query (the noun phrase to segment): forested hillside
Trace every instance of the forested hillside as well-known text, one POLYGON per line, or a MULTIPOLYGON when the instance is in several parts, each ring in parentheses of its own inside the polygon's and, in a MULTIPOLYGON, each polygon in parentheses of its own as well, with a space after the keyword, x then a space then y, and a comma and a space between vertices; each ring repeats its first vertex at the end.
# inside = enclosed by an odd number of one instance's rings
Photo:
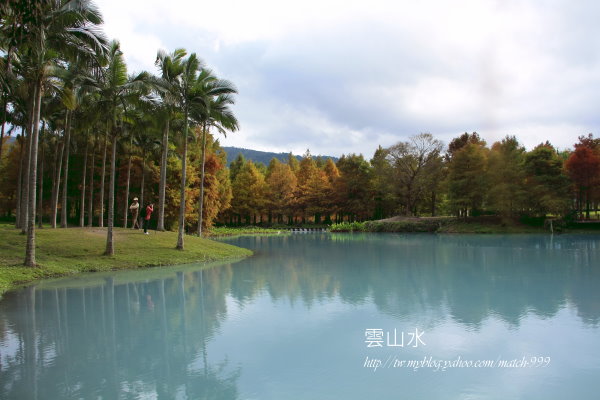
MULTIPOLYGON (((240 154, 247 160, 253 161, 255 163, 262 163, 267 166, 273 158, 277 159, 282 162, 286 162, 288 160, 291 153, 280 153, 261 151, 243 148, 223 146, 223 150, 227 153, 229 160, 234 160, 240 154)), ((329 156, 316 156, 325 159, 331 158, 335 162, 337 162, 338 158, 329 156)), ((294 156, 299 162, 302 158, 302 156, 294 155, 294 156)))

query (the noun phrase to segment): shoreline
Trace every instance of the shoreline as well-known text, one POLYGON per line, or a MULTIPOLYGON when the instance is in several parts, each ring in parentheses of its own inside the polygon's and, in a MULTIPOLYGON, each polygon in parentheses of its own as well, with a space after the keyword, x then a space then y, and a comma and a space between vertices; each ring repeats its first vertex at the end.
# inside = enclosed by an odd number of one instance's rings
POLYGON ((600 234, 600 222, 580 222, 568 224, 555 219, 551 230, 551 226, 543 221, 533 224, 527 224, 516 220, 504 219, 493 216, 483 216, 481 217, 470 217, 466 219, 461 219, 454 217, 397 217, 381 220, 335 224, 331 226, 330 232, 364 232, 415 233, 486 234, 558 234, 567 233, 600 234))
MULTIPOLYGON (((213 239, 228 238, 239 236, 272 236, 291 235, 290 229, 268 228, 252 226, 214 228, 205 239, 186 234, 186 250, 180 251, 174 248, 177 233, 152 231, 147 237, 137 230, 114 228, 117 253, 112 257, 103 255, 107 227, 52 229, 48 227, 38 230, 37 253, 40 266, 33 268, 22 266, 26 237, 11 225, 0 223, 0 300, 6 292, 46 279, 59 278, 92 272, 103 272, 125 270, 136 270, 199 263, 205 264, 222 261, 235 261, 253 255, 252 251, 213 239)), ((472 221, 451 221, 446 217, 449 223, 441 224, 438 218, 415 218, 359 222, 338 224, 337 229, 328 230, 329 233, 412 233, 459 234, 552 234, 549 230, 543 227, 520 224, 516 225, 483 224, 472 221)), ((555 234, 600 234, 600 230, 563 228, 555 234)))
POLYGON ((164 232, 150 231, 150 235, 144 235, 141 231, 114 227, 116 254, 111 257, 103 255, 106 238, 106 228, 81 228, 53 229, 45 227, 36 231, 37 235, 36 247, 38 254, 38 267, 31 268, 22 266, 26 237, 11 225, 0 224, 0 299, 5 292, 45 279, 64 277, 90 272, 129 270, 197 263, 207 263, 240 259, 253 255, 252 251, 222 242, 186 235, 185 240, 185 251, 175 250, 177 232, 164 232))

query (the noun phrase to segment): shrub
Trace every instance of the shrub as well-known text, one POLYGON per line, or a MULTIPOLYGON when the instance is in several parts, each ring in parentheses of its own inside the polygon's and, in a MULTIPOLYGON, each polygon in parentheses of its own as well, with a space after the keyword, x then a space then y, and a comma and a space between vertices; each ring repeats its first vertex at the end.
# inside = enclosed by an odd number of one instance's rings
POLYGON ((331 225, 330 230, 332 232, 363 232, 367 231, 365 222, 344 222, 340 223, 331 225))

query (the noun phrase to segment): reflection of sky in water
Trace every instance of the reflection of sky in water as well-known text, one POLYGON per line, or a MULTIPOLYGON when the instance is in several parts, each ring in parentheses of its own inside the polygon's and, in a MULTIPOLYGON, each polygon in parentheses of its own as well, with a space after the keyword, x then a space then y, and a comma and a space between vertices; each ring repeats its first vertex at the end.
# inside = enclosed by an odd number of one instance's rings
POLYGON ((307 399, 418 398, 437 399, 544 399, 591 398, 600 368, 599 328, 600 312, 600 241, 597 236, 487 235, 310 235, 240 238, 227 240, 256 250, 256 256, 236 263, 201 270, 193 266, 86 276, 45 282, 35 288, 9 294, 0 304, 0 394, 4 398, 79 398, 124 398, 307 399), (384 359, 391 356, 407 359, 486 360, 552 357, 549 367, 510 369, 447 369, 444 373, 426 369, 380 369, 375 372, 362 367, 366 357, 384 359), (399 332, 424 331, 425 347, 368 349, 364 341, 367 327, 399 332))

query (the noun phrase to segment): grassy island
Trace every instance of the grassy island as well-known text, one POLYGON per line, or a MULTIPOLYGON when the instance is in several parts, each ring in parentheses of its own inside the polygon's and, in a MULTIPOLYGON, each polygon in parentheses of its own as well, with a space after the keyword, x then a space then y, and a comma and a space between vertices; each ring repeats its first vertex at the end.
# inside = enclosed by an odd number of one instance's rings
POLYGON ((83 272, 105 271, 171 265, 198 262, 207 262, 245 257, 253 253, 249 250, 193 236, 186 237, 186 247, 183 252, 173 248, 177 238, 177 232, 161 232, 151 231, 148 236, 137 230, 114 228, 116 252, 114 256, 103 256, 106 239, 106 228, 41 229, 37 231, 37 259, 38 267, 26 267, 22 265, 24 256, 25 235, 21 235, 20 231, 9 225, 3 223, 0 227, 0 294, 7 290, 38 279, 71 275, 83 272))

